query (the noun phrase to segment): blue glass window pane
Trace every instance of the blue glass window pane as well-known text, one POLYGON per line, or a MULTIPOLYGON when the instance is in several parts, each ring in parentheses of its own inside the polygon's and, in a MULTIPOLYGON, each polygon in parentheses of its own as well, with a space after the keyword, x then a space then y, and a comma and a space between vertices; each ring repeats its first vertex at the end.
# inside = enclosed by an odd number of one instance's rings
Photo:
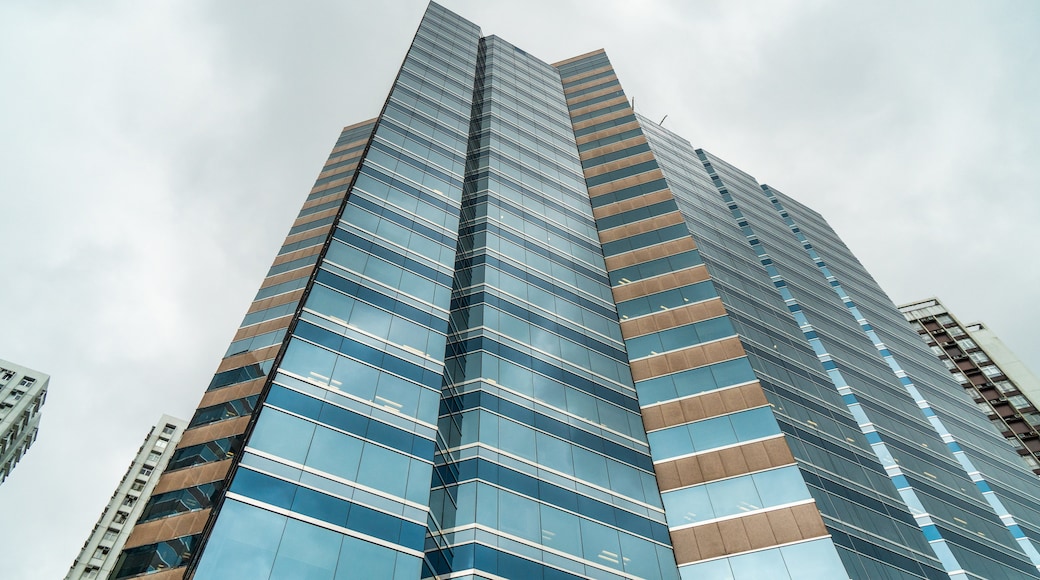
POLYGON ((280 366, 281 369, 287 370, 299 376, 312 379, 324 384, 328 384, 328 379, 331 375, 337 359, 337 355, 329 351, 294 338, 290 342, 280 366))
POLYGON ((692 452, 694 448, 690 439, 689 432, 684 425, 676 428, 671 428, 649 433, 648 438, 654 458, 659 460, 692 452))
POLYGON ((585 558, 618 569, 622 568, 619 539, 617 531, 586 519, 581 519, 580 524, 582 541, 585 558))
POLYGON ((668 519, 668 526, 674 527, 714 518, 714 513, 705 485, 697 486, 663 493, 662 498, 668 519))
POLYGON ((197 578, 219 578, 223 580, 250 580, 269 577, 287 517, 232 500, 226 500, 220 515, 207 544, 196 573, 197 578))
POLYGON ((292 503, 294 495, 297 489, 295 485, 248 469, 239 469, 236 473, 231 486, 231 491, 253 498, 278 507, 289 508, 292 503))
POLYGON ((272 578, 290 578, 301 580, 333 580, 340 552, 342 535, 336 532, 295 520, 288 519, 271 575, 272 578))
MULTIPOLYGON (((350 504, 347 502, 325 494, 303 487, 298 487, 291 508, 295 512, 337 525, 343 526, 347 522, 350 504)), ((338 550, 338 543, 336 549, 338 550)))
POLYGON ((393 578, 397 552, 391 549, 358 539, 347 536, 343 538, 339 559, 340 564, 337 568, 335 580, 364 580, 380 578, 393 578))
POLYGON ((373 367, 343 356, 339 356, 331 375, 332 379, 331 384, 334 388, 353 394, 365 400, 372 401, 375 396, 376 385, 379 379, 380 372, 373 367))
MULTIPOLYGON (((420 558, 403 553, 397 551, 396 556, 396 566, 394 576, 394 580, 412 580, 420 577, 422 564, 422 560, 420 558)), ((371 576, 368 578, 375 578, 378 576, 371 576)))
POLYGON ((716 517, 738 514, 763 508, 763 504, 752 479, 747 476, 743 476, 707 484, 708 492, 716 517))
POLYGON ((619 536, 625 572, 644 578, 661 578, 661 569, 658 562, 657 553, 654 544, 626 533, 620 533, 619 536))
POLYGON ((681 580, 735 580, 730 568, 729 559, 723 558, 723 559, 681 567, 679 569, 681 580))
POLYGON ((362 484, 401 497, 405 497, 409 459, 405 456, 372 444, 366 444, 362 454, 357 481, 362 484))
POLYGON ((734 430, 741 440, 745 441, 779 434, 780 430, 770 407, 762 407, 760 408, 733 414, 729 416, 734 430))
POLYGON ((746 356, 741 358, 714 365, 710 367, 716 383, 719 387, 737 384, 754 380, 756 377, 746 356))
POLYGON ((792 466, 753 474, 752 477, 757 487, 769 501, 771 505, 780 505, 786 503, 810 499, 810 495, 797 467, 792 466))
POLYGON ((689 435, 696 450, 701 451, 735 443, 738 441, 728 417, 724 416, 688 424, 689 435))
POLYGON ((792 577, 786 571, 784 560, 781 556, 779 549, 770 549, 739 556, 730 559, 733 576, 737 578, 769 578, 777 580, 784 580, 792 577))
POLYGON ((306 462, 307 466, 350 480, 355 480, 364 443, 359 439, 325 428, 318 428, 314 435, 306 462))
POLYGON ((850 576, 845 569, 833 543, 829 538, 825 538, 779 548, 792 578, 846 578, 850 576))
POLYGON ((499 510, 499 528, 505 533, 514 535, 533 542, 540 542, 542 534, 539 523, 539 513, 538 504, 531 500, 507 492, 501 491, 499 495, 499 501, 507 507, 499 510))
POLYGON ((542 541, 547 547, 562 551, 566 553, 577 555, 581 555, 581 538, 578 517, 574 515, 543 504, 540 508, 542 535, 542 541))
POLYGON ((304 462, 316 426, 312 423, 286 414, 271 408, 264 408, 261 412, 256 427, 247 444, 251 447, 300 463, 304 462))

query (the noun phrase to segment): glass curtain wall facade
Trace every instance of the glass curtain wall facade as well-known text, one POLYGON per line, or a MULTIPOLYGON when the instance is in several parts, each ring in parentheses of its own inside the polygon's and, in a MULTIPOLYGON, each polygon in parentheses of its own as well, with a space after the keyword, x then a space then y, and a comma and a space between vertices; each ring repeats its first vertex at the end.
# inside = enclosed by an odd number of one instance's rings
POLYGON ((194 498, 191 509, 136 523, 113 578, 588 578, 1036 578, 1037 482, 1003 453, 982 453, 999 438, 961 411, 972 404, 934 381, 949 380, 875 283, 817 214, 659 126, 635 115, 603 50, 549 65, 435 4, 430 4, 379 117, 344 129, 159 483, 164 490, 194 498))

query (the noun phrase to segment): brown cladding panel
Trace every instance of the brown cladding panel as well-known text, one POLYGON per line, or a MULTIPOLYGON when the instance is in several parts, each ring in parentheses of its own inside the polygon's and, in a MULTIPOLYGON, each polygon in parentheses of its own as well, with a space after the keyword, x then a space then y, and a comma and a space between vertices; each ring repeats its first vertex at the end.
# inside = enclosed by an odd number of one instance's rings
MULTIPOLYGON (((556 62, 551 65, 556 68, 571 63, 587 59, 595 55, 605 53, 604 49, 600 48, 580 55, 556 62)), ((586 71, 580 74, 573 75, 573 77, 563 77, 564 82, 573 78, 579 78, 594 71, 586 71)), ((609 69, 611 67, 604 65, 603 70, 609 69)))
POLYGON ((633 110, 629 107, 617 111, 592 118, 576 123, 571 124, 573 129, 575 131, 605 122, 628 116, 633 114, 633 110))
POLYGON ((150 573, 146 575, 147 580, 183 580, 185 574, 187 569, 184 565, 179 567, 172 568, 150 573))
MULTIPOLYGON (((706 268, 703 264, 691 268, 675 271, 649 278, 614 287, 612 291, 615 302, 621 302, 709 280, 710 276, 706 268)), ((640 318, 651 318, 667 312, 671 312, 706 302, 691 304, 666 311, 657 312, 640 318)))
POLYGON ((655 159, 654 154, 650 151, 627 156, 617 160, 606 163, 600 164, 584 170, 584 174, 586 179, 635 165, 655 159))
POLYGON ((310 239, 328 233, 332 228, 334 224, 327 224, 319 227, 294 234, 288 235, 283 243, 283 245, 294 243, 304 240, 310 239))
POLYGON ((240 434, 244 432, 250 420, 250 416, 244 416, 190 429, 185 431, 180 442, 178 444, 178 449, 227 437, 240 434))
POLYGON ((581 78, 588 79, 583 82, 579 82, 564 89, 564 94, 568 96, 577 92, 596 85, 604 83, 618 80, 617 74, 608 75, 603 77, 591 78, 600 73, 612 70, 610 65, 594 69, 573 77, 562 79, 563 81, 568 83, 581 80, 581 78))
MULTIPOLYGON (((591 92, 581 94, 571 98, 567 98, 566 103, 569 107, 594 98, 612 93, 621 91, 619 84, 612 84, 591 92)), ((601 84, 609 83, 612 79, 595 79, 601 84)), ((596 85, 591 84, 586 88, 591 88, 596 85)), ((601 105, 602 109, 602 103, 596 103, 601 105)))
POLYGON ((665 257, 686 251, 697 249, 691 237, 683 237, 678 239, 616 255, 604 258, 608 271, 652 260, 665 257))
POLYGON ((353 173, 357 166, 357 163, 351 163, 346 165, 340 165, 323 171, 319 174, 317 179, 319 180, 338 175, 349 175, 353 173))
POLYGON ((577 108, 569 112, 572 118, 579 115, 582 115, 606 108, 614 105, 626 103, 627 105, 627 97, 622 93, 617 96, 617 98, 608 100, 583 107, 577 108))
POLYGON ((316 268, 316 263, 312 263, 301 267, 265 278, 261 284, 261 288, 265 288, 283 283, 300 278, 308 277, 312 271, 316 268))
POLYGON ((299 300, 303 293, 303 289, 298 289, 293 291, 255 301, 251 305, 246 313, 252 313, 264 310, 299 300))
POLYGON ((635 209, 668 200, 673 199, 673 196, 670 190, 666 189, 654 192, 627 199, 597 207, 593 209, 593 214, 596 219, 600 219, 635 209))
POLYGON ((228 460, 216 461, 169 472, 163 473, 152 493, 157 494, 164 493, 169 491, 182 489, 216 481, 220 481, 224 479, 232 462, 228 460))
POLYGON ((314 245, 299 249, 279 256, 273 261, 272 266, 288 262, 319 253, 323 244, 317 241, 314 245))
POLYGON ((634 381, 638 381, 699 367, 708 364, 728 360, 739 357, 745 354, 739 340, 734 337, 716 342, 693 346, 683 349, 632 361, 630 366, 634 381))
POLYGON ((678 425, 763 406, 767 404, 760 383, 754 382, 739 386, 710 391, 676 400, 648 406, 642 409, 644 425, 648 432, 678 425))
POLYGON ((646 137, 642 135, 631 137, 593 149, 579 153, 579 157, 583 162, 600 156, 636 146, 642 144, 647 143, 646 137))
POLYGON ((338 212, 340 208, 332 208, 316 213, 297 218, 293 223, 291 227, 295 227, 323 219, 330 216, 335 216, 338 212))
POLYGON ((659 167, 651 170, 599 185, 594 186, 588 189, 590 197, 596 197, 601 195, 613 193, 621 189, 644 184, 658 180, 663 179, 663 175, 659 167))
POLYGON ((261 323, 242 328, 234 335, 232 342, 256 336, 288 327, 290 320, 289 314, 272 320, 268 320, 261 323))
MULTIPOLYGON (((575 139, 577 145, 581 146, 597 140, 635 129, 640 129, 639 121, 629 121, 624 123, 608 126, 591 133, 585 134, 575 139)), ((596 123, 583 122, 578 125, 584 124, 590 126, 596 123)), ((618 117, 612 113, 611 116, 618 117)))
POLYGON ((199 403, 198 408, 202 408, 207 407, 256 394, 262 391, 266 377, 262 377, 249 381, 240 383, 206 392, 199 403))
POLYGON ((708 301, 695 303, 665 311, 661 311, 648 316, 622 321, 622 334, 626 340, 639 336, 663 330, 725 315, 726 311, 720 299, 714 298, 708 301))
POLYGON ((645 219, 631 222, 626 224, 605 230, 601 230, 599 234, 600 241, 602 244, 659 229, 669 226, 684 223, 684 219, 678 211, 674 211, 645 219))
POLYGON ((231 356, 222 360, 216 372, 221 372, 255 364, 274 358, 278 351, 281 345, 277 344, 268 347, 231 356))
POLYGON ((160 542, 189 535, 200 533, 203 529, 210 513, 210 508, 196 511, 135 525, 124 547, 126 549, 160 542))
POLYGON ((718 557, 734 555, 794 542, 828 536, 817 508, 813 502, 788 508, 782 508, 679 529, 670 531, 677 563, 681 565, 718 557))

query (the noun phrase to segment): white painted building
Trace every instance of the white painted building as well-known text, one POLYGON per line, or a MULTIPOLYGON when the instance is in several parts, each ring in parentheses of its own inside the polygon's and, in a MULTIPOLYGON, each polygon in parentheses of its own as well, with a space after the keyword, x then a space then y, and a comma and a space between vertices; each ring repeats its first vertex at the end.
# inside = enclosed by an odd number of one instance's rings
POLYGON ((1020 456, 1036 474, 1040 475, 1040 380, 991 330, 981 323, 962 324, 936 297, 900 306, 900 310, 932 351, 944 364, 956 380, 974 399, 977 406, 1018 452, 1020 456))
POLYGON ((155 426, 151 429, 134 459, 92 531, 66 577, 67 580, 107 578, 112 571, 135 522, 141 515, 161 474, 169 462, 188 422, 164 414, 155 426))
POLYGON ((6 480, 15 466, 36 440, 40 419, 40 410, 45 401, 50 377, 44 373, 0 359, 0 483, 6 480))

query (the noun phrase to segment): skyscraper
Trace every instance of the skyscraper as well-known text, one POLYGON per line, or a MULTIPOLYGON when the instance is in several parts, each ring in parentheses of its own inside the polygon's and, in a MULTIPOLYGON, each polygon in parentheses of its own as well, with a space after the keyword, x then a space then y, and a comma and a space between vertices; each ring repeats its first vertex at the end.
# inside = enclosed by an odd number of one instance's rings
POLYGON ((982 323, 962 324, 936 297, 900 306, 901 311, 929 347, 992 423, 1016 449, 1035 474, 1040 473, 1040 381, 1018 357, 990 330, 982 323))
POLYGON ((602 50, 550 65, 435 4, 429 6, 380 115, 344 129, 177 449, 193 458, 167 470, 159 484, 199 499, 187 511, 175 503, 134 527, 114 578, 391 578, 449 577, 616 578, 1037 578, 1040 559, 1031 539, 1040 536, 1037 483, 960 393, 881 290, 818 214, 634 112, 602 50))
POLYGON ((192 505, 193 497, 176 494, 172 497, 164 496, 164 489, 156 487, 160 476, 167 467, 188 422, 163 414, 158 423, 150 429, 143 442, 66 576, 66 580, 104 579, 110 577, 119 555, 135 523, 143 516, 143 521, 147 521, 149 514, 144 511, 146 504, 150 504, 152 510, 164 508, 170 502, 192 505), (153 491, 158 499, 152 503, 153 491))
POLYGON ((49 381, 49 375, 0 359, 0 485, 7 479, 13 469, 36 440, 39 428, 41 407, 45 403, 49 381))

